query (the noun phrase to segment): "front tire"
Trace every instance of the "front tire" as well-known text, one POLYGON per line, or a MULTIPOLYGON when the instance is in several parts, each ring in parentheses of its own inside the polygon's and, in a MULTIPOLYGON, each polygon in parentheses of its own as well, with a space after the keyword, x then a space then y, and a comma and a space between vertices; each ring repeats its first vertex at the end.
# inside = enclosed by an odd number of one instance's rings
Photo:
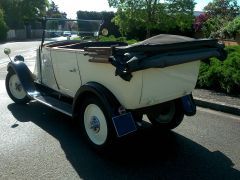
POLYGON ((23 88, 18 77, 16 73, 12 71, 9 71, 6 77, 5 84, 7 92, 9 96, 15 103, 20 104, 24 104, 28 103, 31 99, 28 97, 26 92, 23 88))
POLYGON ((110 112, 106 109, 108 109, 105 104, 100 101, 100 99, 94 96, 85 99, 81 107, 80 122, 80 126, 85 139, 94 149, 100 151, 108 149, 110 145, 114 142, 115 137, 114 131, 113 124, 111 120, 112 117, 110 112))
POLYGON ((155 128, 163 130, 168 130, 176 128, 182 121, 184 117, 184 113, 180 99, 177 99, 172 101, 166 102, 158 106, 157 106, 147 113, 147 116, 150 121, 155 128))

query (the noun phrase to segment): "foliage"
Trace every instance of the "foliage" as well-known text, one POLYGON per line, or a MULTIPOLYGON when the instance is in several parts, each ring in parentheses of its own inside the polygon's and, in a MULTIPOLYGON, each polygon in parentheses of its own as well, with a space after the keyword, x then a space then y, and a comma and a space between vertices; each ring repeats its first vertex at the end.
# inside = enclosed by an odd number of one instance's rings
POLYGON ((21 19, 21 12, 19 11, 20 7, 19 2, 18 0, 7 0, 9 1, 4 0, 0 0, 0 5, 3 10, 4 10, 5 16, 5 21, 10 29, 11 28, 17 29, 23 27, 24 24, 22 20, 21 19))
POLYGON ((201 64, 199 76, 197 85, 199 86, 197 87, 212 89, 221 91, 229 93, 238 93, 239 95, 240 89, 240 46, 230 46, 225 48, 228 53, 228 57, 224 62, 220 62, 217 58, 212 58, 209 65, 205 63, 201 64))
POLYGON ((235 39, 236 36, 239 32, 240 34, 240 17, 236 17, 233 21, 229 22, 225 27, 221 29, 221 33, 220 36, 224 38, 231 38, 235 39))
POLYGON ((50 18, 61 18, 66 19, 67 14, 65 13, 60 12, 58 7, 54 2, 53 0, 50 5, 46 13, 46 16, 50 18))
POLYGON ((240 12, 240 6, 238 5, 236 0, 214 0, 208 4, 204 9, 208 18, 206 19, 208 20, 203 19, 203 20, 200 24, 201 29, 198 29, 199 22, 196 18, 195 22, 197 21, 196 25, 197 30, 202 30, 203 33, 205 37, 219 37, 224 36, 224 33, 226 33, 226 29, 224 29, 230 21, 232 21, 240 12))
POLYGON ((202 30, 205 37, 209 37, 216 38, 220 36, 221 30, 223 27, 227 25, 228 21, 224 20, 226 19, 221 18, 218 16, 216 17, 212 17, 210 18, 205 22, 203 24, 202 30))
POLYGON ((193 0, 166 0, 164 4, 159 0, 124 0, 126 1, 120 0, 108 0, 110 6, 114 7, 118 9, 116 15, 114 19, 115 24, 119 26, 120 31, 122 35, 127 35, 133 31, 137 32, 138 31, 145 32, 145 37, 151 36, 152 32, 158 30, 168 32, 169 30, 179 28, 177 29, 183 30, 191 28, 192 24, 193 16, 193 11, 195 4, 193 0))
POLYGON ((193 20, 194 18, 193 14, 194 12, 195 4, 194 0, 168 0, 164 2, 167 2, 167 12, 169 16, 169 18, 173 20, 171 23, 174 24, 175 27, 180 28, 183 32, 183 30, 188 29, 192 27, 193 20))
POLYGON ((204 14, 201 14, 195 18, 194 24, 193 25, 195 32, 197 32, 201 30, 202 30, 203 25, 209 18, 209 17, 206 13, 202 13, 204 14))
POLYGON ((48 5, 48 0, 4 0, 0 0, 0 5, 3 10, 4 10, 5 14, 5 18, 7 25, 11 28, 16 28, 14 29, 21 28, 22 28, 24 24, 28 24, 34 21, 38 18, 46 15, 46 8, 48 5))
POLYGON ((119 37, 120 35, 120 33, 117 26, 113 23, 112 24, 112 19, 113 19, 115 15, 114 12, 96 12, 82 11, 78 11, 77 14, 78 19, 95 20, 103 20, 104 22, 102 26, 102 28, 107 28, 110 35, 115 35, 113 36, 119 37))
POLYGON ((48 0, 24 0, 20 1, 20 9, 22 17, 23 20, 25 24, 29 23, 35 20, 40 17, 42 17, 46 15, 46 8, 48 5, 48 0))
POLYGON ((5 40, 5 39, 7 35, 7 31, 8 29, 6 24, 4 20, 4 14, 1 8, 0 10, 0 41, 5 40))
POLYGON ((208 4, 204 9, 210 17, 214 17, 219 16, 227 20, 233 20, 238 14, 239 16, 240 9, 239 4, 238 6, 237 0, 214 0, 208 4))
POLYGON ((136 43, 138 41, 134 39, 129 40, 128 41, 126 37, 120 37, 116 38, 115 36, 111 35, 109 36, 100 36, 99 41, 104 41, 102 42, 107 41, 112 41, 125 42, 129 44, 129 45, 132 44, 136 43))

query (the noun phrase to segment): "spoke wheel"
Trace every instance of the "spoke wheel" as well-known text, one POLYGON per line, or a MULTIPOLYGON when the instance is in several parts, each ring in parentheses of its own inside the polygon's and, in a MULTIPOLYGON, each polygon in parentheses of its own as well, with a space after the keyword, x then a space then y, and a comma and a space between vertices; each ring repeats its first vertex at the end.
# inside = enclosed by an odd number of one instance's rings
POLYGON ((15 103, 24 104, 29 102, 30 100, 27 95, 25 91, 22 86, 18 77, 14 72, 11 71, 7 73, 5 84, 7 92, 9 96, 15 103))

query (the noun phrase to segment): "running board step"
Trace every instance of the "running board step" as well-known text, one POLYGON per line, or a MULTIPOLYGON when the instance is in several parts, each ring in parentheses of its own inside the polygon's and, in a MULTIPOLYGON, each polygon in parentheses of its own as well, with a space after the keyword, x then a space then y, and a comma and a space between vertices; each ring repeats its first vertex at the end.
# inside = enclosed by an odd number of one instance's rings
POLYGON ((66 103, 63 102, 59 100, 49 96, 44 96, 40 95, 32 98, 43 104, 49 106, 49 107, 65 114, 72 117, 72 106, 70 104, 66 103))

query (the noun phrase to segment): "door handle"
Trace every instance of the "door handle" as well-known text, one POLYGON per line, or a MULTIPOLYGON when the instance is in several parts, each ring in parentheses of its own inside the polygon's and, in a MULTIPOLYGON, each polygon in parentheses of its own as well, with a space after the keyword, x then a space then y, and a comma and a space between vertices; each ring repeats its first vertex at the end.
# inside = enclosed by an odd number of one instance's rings
POLYGON ((74 67, 74 69, 69 70, 69 72, 76 72, 77 71, 74 67))

